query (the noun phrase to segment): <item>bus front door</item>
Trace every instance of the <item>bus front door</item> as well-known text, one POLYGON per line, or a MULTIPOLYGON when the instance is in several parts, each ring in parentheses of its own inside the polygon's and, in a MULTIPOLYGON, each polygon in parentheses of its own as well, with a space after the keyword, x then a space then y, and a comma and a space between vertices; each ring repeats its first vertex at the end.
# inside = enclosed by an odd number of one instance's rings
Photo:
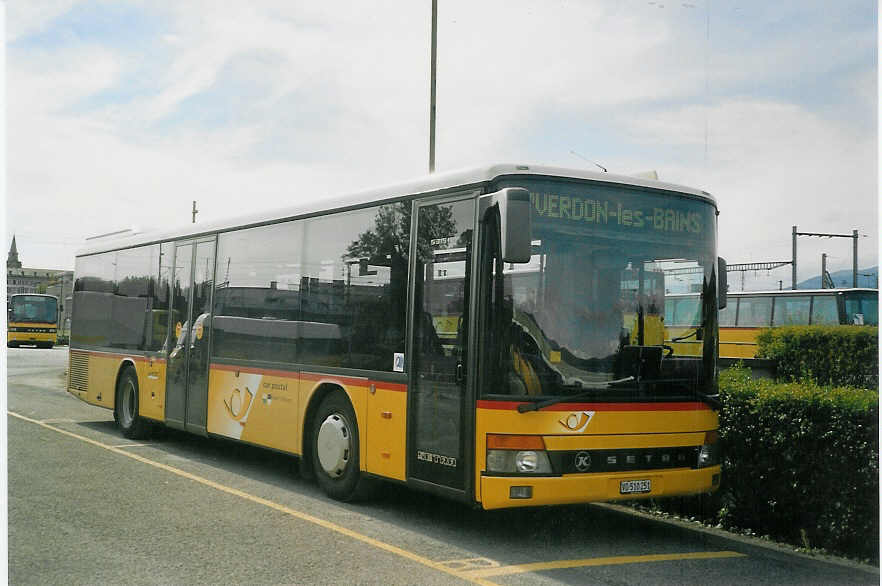
POLYGON ((408 481, 466 495, 470 482, 471 451, 466 448, 471 425, 467 386, 468 312, 471 282, 471 260, 475 207, 474 199, 447 199, 415 204, 416 223, 411 228, 417 239, 415 259, 413 263, 412 295, 413 305, 408 416, 408 481))
POLYGON ((215 239, 181 242, 175 246, 172 307, 170 322, 175 342, 168 355, 165 420, 169 426, 202 434, 206 434, 206 417, 208 382, 208 361, 211 296, 214 278, 215 239))

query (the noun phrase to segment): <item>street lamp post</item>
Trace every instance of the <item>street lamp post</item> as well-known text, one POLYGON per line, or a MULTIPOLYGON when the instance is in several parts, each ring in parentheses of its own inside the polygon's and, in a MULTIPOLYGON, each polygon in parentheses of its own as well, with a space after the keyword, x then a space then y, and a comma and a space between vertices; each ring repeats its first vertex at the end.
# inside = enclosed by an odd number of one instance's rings
POLYGON ((433 173, 435 169, 435 130, 436 108, 436 67, 437 45, 437 0, 432 0, 431 42, 430 87, 430 109, 429 116, 430 120, 429 139, 429 172, 433 173))

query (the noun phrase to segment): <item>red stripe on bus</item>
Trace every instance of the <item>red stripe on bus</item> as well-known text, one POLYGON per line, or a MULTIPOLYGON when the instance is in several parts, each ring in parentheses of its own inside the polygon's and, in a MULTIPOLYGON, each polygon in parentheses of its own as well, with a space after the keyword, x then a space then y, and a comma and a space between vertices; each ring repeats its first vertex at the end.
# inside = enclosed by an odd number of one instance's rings
MULTIPOLYGON (((560 403, 541 409, 541 411, 575 411, 579 410, 598 411, 691 411, 710 410, 710 406, 700 402, 668 402, 666 403, 560 403)), ((519 405, 532 403, 523 402, 480 400, 476 403, 478 408, 500 410, 517 410, 519 405)))
POLYGON ((365 387, 373 383, 380 390, 387 390, 401 392, 407 392, 407 385, 404 384, 341 376, 330 374, 323 374, 311 372, 307 373, 299 373, 295 371, 285 371, 221 364, 212 364, 210 368, 223 371, 286 377, 291 378, 299 378, 304 381, 310 381, 314 382, 327 381, 343 385, 365 387))
POLYGON ((247 374, 253 374, 291 378, 298 378, 298 371, 289 371, 266 369, 259 368, 238 366, 234 365, 218 364, 210 364, 210 369, 231 372, 239 372, 247 374))
POLYGON ((314 382, 324 381, 335 382, 345 385, 360 386, 366 386, 373 384, 380 390, 387 390, 401 392, 407 392, 407 385, 405 384, 371 380, 366 378, 355 378, 331 374, 327 374, 312 372, 306 372, 301 374, 301 379, 314 382))
MULTIPOLYGON (((79 352, 101 357, 123 359, 130 359, 136 362, 148 362, 151 358, 139 355, 130 355, 114 353, 95 351, 88 350, 72 349, 71 352, 79 352)), ((166 360, 154 358, 154 362, 166 362, 166 360)))

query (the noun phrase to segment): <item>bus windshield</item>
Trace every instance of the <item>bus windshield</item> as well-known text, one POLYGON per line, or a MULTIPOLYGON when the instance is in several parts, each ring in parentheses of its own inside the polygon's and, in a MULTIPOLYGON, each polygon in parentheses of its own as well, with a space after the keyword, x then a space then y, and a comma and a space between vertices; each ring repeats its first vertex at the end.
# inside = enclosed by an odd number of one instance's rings
POLYGON ((592 394, 620 399, 638 390, 642 393, 687 395, 693 391, 711 392, 716 350, 716 269, 714 208, 710 203, 633 188, 602 187, 544 181, 531 186, 533 255, 527 264, 505 264, 488 250, 486 267, 489 304, 485 350, 491 374, 481 386, 485 395, 559 396, 592 394), (665 322, 665 294, 699 292, 692 306, 683 308, 671 328, 665 322))
POLYGON ((55 323, 57 320, 57 301, 56 297, 37 295, 14 295, 10 301, 9 305, 8 318, 9 322, 44 323, 55 323))

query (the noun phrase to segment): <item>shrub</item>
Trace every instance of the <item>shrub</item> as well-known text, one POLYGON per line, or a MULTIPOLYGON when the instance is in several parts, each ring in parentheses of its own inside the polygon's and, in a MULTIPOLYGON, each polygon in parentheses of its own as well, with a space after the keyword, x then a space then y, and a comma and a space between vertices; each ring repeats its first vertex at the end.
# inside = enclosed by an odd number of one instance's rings
POLYGON ((878 328, 869 326, 788 326, 764 330, 758 337, 758 358, 773 359, 777 364, 777 375, 781 381, 809 380, 826 385, 878 388, 879 377, 878 328))
POLYGON ((732 369, 722 374, 720 384, 722 403, 720 433, 724 458, 723 484, 719 497, 721 505, 718 518, 725 526, 746 529, 799 545, 815 547, 875 560, 879 549, 878 392, 849 388, 825 388, 811 382, 776 384, 767 380, 751 380, 745 369, 732 369))
POLYGON ((657 501, 654 505, 663 511, 685 517, 691 517, 738 532, 770 537, 800 547, 817 548, 878 563, 879 529, 878 391, 850 388, 825 388, 814 383, 776 383, 767 379, 751 379, 748 368, 732 368, 722 372, 720 378, 720 440, 724 460, 721 488, 714 494, 657 501))

